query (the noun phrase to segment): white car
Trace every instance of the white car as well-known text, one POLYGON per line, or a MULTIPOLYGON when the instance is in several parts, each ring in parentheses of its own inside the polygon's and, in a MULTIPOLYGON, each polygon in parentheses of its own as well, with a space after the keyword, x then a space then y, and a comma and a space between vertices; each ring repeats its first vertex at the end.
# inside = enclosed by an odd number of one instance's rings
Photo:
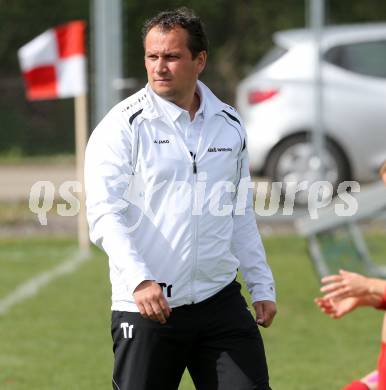
MULTIPOLYGON (((323 91, 323 120, 326 137, 326 152, 324 156, 325 172, 323 179, 330 181, 335 189, 340 182, 347 179, 370 181, 377 179, 377 170, 386 158, 386 23, 326 27, 321 38, 323 91)), ((310 137, 314 121, 314 97, 315 52, 312 30, 302 29, 274 33, 275 48, 266 55, 251 74, 239 84, 236 103, 247 129, 251 172, 270 177, 273 181, 288 182, 315 181, 315 157, 310 137)))

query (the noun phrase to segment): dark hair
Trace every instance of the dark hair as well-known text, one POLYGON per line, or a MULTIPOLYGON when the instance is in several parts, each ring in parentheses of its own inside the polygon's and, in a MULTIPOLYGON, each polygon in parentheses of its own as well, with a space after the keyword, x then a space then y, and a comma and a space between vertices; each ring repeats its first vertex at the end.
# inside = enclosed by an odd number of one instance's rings
POLYGON ((201 51, 208 51, 208 41, 203 24, 199 17, 194 14, 194 11, 185 7, 182 7, 175 10, 165 11, 161 12, 152 18, 146 21, 142 29, 143 44, 147 35, 150 30, 155 27, 159 28, 162 31, 169 31, 173 29, 177 26, 180 26, 188 32, 188 41, 187 45, 194 60, 201 51))

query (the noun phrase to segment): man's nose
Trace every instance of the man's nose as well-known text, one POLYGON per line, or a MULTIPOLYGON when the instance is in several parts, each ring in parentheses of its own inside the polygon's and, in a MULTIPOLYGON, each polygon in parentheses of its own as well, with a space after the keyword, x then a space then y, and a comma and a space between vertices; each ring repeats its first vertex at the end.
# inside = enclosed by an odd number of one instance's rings
POLYGON ((165 60, 161 58, 159 58, 156 65, 155 69, 156 73, 161 74, 166 72, 167 70, 167 68, 165 60))

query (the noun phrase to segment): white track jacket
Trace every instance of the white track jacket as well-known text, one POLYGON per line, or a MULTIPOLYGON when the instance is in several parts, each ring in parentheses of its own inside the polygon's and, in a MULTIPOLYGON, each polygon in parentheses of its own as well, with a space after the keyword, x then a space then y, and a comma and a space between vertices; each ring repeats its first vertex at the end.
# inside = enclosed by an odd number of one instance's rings
POLYGON ((240 269, 254 301, 268 300, 275 301, 274 283, 271 271, 266 261, 265 252, 257 228, 252 203, 252 190, 246 190, 250 181, 244 129, 236 111, 219 100, 202 82, 198 83, 205 100, 205 121, 201 131, 196 155, 191 155, 182 137, 157 110, 147 86, 114 107, 92 133, 86 150, 85 179, 87 212, 91 240, 105 251, 109 257, 110 277, 112 288, 112 310, 138 311, 132 293, 142 280, 155 280, 160 284, 171 307, 199 302, 210 297, 231 283, 240 269))

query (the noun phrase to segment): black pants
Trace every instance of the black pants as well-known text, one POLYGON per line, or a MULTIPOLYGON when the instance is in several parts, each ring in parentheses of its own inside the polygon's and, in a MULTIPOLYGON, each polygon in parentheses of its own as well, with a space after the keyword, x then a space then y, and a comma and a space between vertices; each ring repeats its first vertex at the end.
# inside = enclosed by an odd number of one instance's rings
POLYGON ((263 342, 256 324, 240 292, 240 285, 235 281, 214 296, 200 303, 173 308, 171 315, 164 325, 141 317, 140 313, 112 311, 112 332, 115 361, 113 376, 113 390, 176 390, 186 367, 187 367, 197 390, 270 390, 263 342))

